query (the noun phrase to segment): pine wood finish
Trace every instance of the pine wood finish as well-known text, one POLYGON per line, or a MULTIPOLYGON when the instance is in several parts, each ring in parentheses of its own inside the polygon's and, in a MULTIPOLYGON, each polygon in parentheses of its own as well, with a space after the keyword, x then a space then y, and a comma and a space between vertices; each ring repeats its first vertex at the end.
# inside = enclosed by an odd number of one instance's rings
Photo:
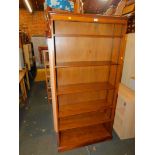
POLYGON ((60 148, 59 146, 58 151, 64 151, 70 149, 72 149, 78 147, 87 145, 95 142, 99 142, 104 140, 111 139, 112 137, 111 135, 104 126, 103 124, 99 124, 97 125, 92 126, 94 127, 87 126, 89 127, 85 127, 79 128, 66 130, 60 134, 60 148), (74 145, 73 143, 74 141, 74 145))
POLYGON ((48 40, 50 72, 51 77, 50 77, 52 85, 52 102, 53 110, 54 126, 58 139, 58 150, 63 151, 105 140, 112 138, 112 129, 115 111, 118 88, 122 72, 125 44, 125 37, 127 21, 125 17, 108 17, 93 15, 69 14, 61 14, 49 13, 50 32, 51 36, 48 40))

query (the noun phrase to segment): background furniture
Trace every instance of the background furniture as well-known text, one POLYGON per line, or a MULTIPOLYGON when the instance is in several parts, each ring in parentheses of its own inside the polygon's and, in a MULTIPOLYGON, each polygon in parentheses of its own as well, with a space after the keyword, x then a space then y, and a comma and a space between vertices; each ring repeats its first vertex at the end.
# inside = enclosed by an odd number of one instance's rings
POLYGON ((133 90, 135 90, 135 88, 134 84, 135 78, 134 79, 135 75, 135 35, 134 33, 130 33, 126 35, 127 39, 125 54, 124 59, 124 63, 123 67, 122 76, 121 83, 122 83, 129 88, 133 90))
POLYGON ((133 138, 135 137, 135 96, 134 91, 130 89, 123 84, 120 84, 118 93, 118 97, 117 102, 116 111, 114 123, 114 128, 120 139, 124 139, 133 138))
POLYGON ((27 92, 25 84, 25 82, 24 78, 26 77, 26 82, 28 90, 30 90, 30 83, 29 82, 28 71, 26 67, 25 69, 19 70, 19 82, 20 86, 23 99, 23 101, 25 101, 27 97, 27 92))
POLYGON ((47 37, 39 35, 37 36, 38 35, 33 35, 31 38, 32 44, 33 42, 34 54, 36 62, 36 67, 38 68, 42 68, 45 66, 41 63, 40 56, 41 56, 39 52, 37 51, 40 49, 37 49, 41 46, 42 47, 47 47, 46 38, 47 37))
POLYGON ((52 92, 52 101, 54 122, 54 126, 57 136, 58 150, 62 151, 112 138, 112 131, 119 84, 121 77, 124 55, 125 44, 126 40, 125 36, 127 24, 126 17, 113 17, 92 15, 70 14, 62 14, 48 13, 50 26, 48 44, 49 55, 52 92))
POLYGON ((43 50, 43 60, 45 69, 46 83, 46 88, 47 92, 48 102, 50 104, 52 99, 51 88, 50 76, 49 63, 49 54, 48 50, 43 50))
POLYGON ((46 46, 38 46, 39 58, 40 58, 40 62, 42 65, 44 61, 43 60, 43 51, 48 50, 48 47, 46 46))

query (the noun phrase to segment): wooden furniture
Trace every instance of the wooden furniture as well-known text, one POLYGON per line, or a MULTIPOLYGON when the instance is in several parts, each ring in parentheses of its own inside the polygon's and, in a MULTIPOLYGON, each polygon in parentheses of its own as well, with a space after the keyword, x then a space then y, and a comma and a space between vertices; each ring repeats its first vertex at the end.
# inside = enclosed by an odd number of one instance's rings
POLYGON ((48 47, 46 46, 39 46, 38 49, 40 61, 41 64, 43 64, 43 50, 48 50, 48 47))
POLYGON ((24 78, 26 77, 26 81, 28 89, 29 90, 30 90, 30 86, 28 74, 28 70, 26 68, 22 70, 19 70, 19 82, 22 94, 24 102, 26 100, 27 96, 27 91, 26 90, 24 78))
POLYGON ((43 50, 43 58, 45 70, 46 82, 46 87, 48 100, 49 105, 51 102, 52 97, 51 94, 51 86, 50 77, 49 62, 49 54, 48 50, 43 50))
POLYGON ((26 65, 28 66, 28 70, 31 70, 31 68, 33 65, 34 60, 33 59, 32 48, 30 43, 28 44, 23 44, 23 51, 26 65))
POLYGON ((125 44, 125 37, 127 22, 126 17, 114 17, 91 15, 69 14, 55 14, 49 12, 50 34, 52 35, 47 39, 49 53, 51 81, 52 89, 52 100, 54 124, 55 131, 57 135, 58 151, 62 151, 113 138, 112 137, 112 131, 117 97, 118 87, 121 77, 124 56, 125 44))
POLYGON ((120 84, 118 94, 117 104, 116 108, 116 112, 114 122, 114 128, 120 139, 125 139, 134 138, 135 136, 135 95, 134 91, 130 89, 123 84, 120 84))

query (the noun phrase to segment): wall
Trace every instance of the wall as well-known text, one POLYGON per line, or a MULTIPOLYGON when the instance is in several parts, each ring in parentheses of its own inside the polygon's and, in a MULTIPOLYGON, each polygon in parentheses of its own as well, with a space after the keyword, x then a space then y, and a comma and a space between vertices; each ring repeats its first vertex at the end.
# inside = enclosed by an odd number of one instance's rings
POLYGON ((28 27, 28 32, 30 36, 35 35, 45 35, 46 23, 45 19, 44 18, 44 12, 42 11, 37 11, 32 14, 30 14, 27 10, 23 9, 19 9, 19 25, 23 25, 28 27))
POLYGON ((132 77, 135 77, 135 33, 130 33, 128 34, 127 35, 127 40, 125 54, 123 69, 122 78, 121 82, 127 86, 128 87, 134 90, 134 86, 133 82, 132 77))

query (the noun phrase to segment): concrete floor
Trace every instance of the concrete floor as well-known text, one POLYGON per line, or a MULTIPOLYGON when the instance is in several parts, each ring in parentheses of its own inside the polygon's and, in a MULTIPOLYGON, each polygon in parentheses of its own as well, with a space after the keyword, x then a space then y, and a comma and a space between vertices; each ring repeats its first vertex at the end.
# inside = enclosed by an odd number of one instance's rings
POLYGON ((134 155, 135 153, 135 139, 121 140, 117 137, 117 136, 113 131, 113 139, 109 141, 98 143, 84 147, 63 152, 64 153, 58 153, 57 150, 56 139, 53 128, 52 115, 52 109, 51 105, 48 105, 46 91, 45 86, 45 82, 37 82, 32 85, 28 100, 27 103, 29 104, 25 107, 21 107, 19 111, 20 115, 19 123, 20 127, 19 132, 20 130, 19 137, 19 145, 20 149, 19 151, 20 155, 134 155))

